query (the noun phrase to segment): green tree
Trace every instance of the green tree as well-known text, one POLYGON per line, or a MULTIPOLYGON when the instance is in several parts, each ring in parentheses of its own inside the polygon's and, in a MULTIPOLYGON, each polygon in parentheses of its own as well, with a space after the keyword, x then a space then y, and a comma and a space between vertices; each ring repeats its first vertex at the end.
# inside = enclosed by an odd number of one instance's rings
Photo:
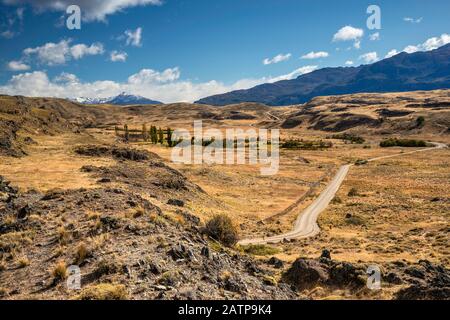
POLYGON ((162 128, 161 130, 161 126, 158 130, 158 142, 161 144, 165 143, 164 142, 164 134, 162 128))
POLYGON ((156 127, 152 125, 150 128, 150 134, 151 142, 154 144, 158 143, 157 142, 157 140, 156 127))
POLYGON ((170 128, 170 126, 167 130, 167 138, 168 146, 171 147, 173 146, 172 136, 173 132, 170 128))

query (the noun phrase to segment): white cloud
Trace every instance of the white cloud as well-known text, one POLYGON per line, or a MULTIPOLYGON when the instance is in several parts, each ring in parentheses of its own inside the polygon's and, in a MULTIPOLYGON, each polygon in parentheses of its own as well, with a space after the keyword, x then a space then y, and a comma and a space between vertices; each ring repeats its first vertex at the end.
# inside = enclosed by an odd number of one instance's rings
POLYGON ((129 83, 138 85, 145 84, 164 83, 176 81, 180 78, 181 73, 178 67, 174 67, 176 68, 171 68, 167 69, 162 72, 160 72, 150 69, 143 69, 139 72, 129 77, 128 80, 129 83))
POLYGON ((450 43, 450 34, 443 34, 439 37, 433 37, 424 42, 421 46, 420 45, 421 50, 427 51, 434 50, 449 43, 450 43))
POLYGON ((368 64, 373 63, 379 60, 377 52, 371 52, 360 56, 359 59, 364 61, 364 62, 368 64))
POLYGON ((23 51, 23 53, 27 58, 31 58, 34 55, 36 55, 39 62, 47 65, 52 66, 67 63, 65 62, 72 58, 77 60, 87 55, 95 55, 104 54, 103 45, 99 43, 92 44, 90 47, 84 44, 77 44, 73 46, 70 45, 71 40, 62 40, 58 43, 47 43, 42 46, 37 47, 33 48, 28 48, 23 51))
POLYGON ((415 24, 421 23, 423 21, 423 17, 417 18, 417 19, 409 17, 406 17, 402 19, 406 22, 407 22, 415 24))
POLYGON ((286 53, 288 54, 279 54, 276 56, 270 59, 271 58, 267 58, 263 60, 263 64, 266 65, 274 64, 289 60, 291 57, 292 56, 291 53, 286 53))
POLYGON ((369 38, 371 41, 375 41, 380 40, 380 34, 381 33, 377 32, 372 34, 369 36, 369 38))
POLYGON ((386 58, 390 58, 400 53, 395 49, 394 49, 390 51, 389 51, 385 57, 386 58))
POLYGON ((65 64, 67 56, 70 52, 70 40, 63 40, 58 43, 47 43, 42 46, 33 48, 28 48, 23 51, 26 56, 37 55, 38 60, 42 63, 49 65, 65 64))
POLYGON ((57 75, 54 79, 54 82, 63 83, 78 83, 79 81, 78 77, 76 75, 64 72, 62 72, 58 77, 57 75))
POLYGON ((196 83, 186 80, 180 80, 180 71, 178 67, 167 69, 161 72, 149 69, 144 69, 132 75, 124 82, 119 82, 106 80, 90 82, 82 82, 74 74, 63 73, 51 81, 45 72, 41 71, 29 72, 15 75, 4 85, 0 87, 0 92, 13 95, 42 96, 48 96, 65 98, 86 97, 107 97, 116 95, 124 91, 165 102, 176 102, 180 101, 191 102, 207 96, 218 94, 241 89, 247 89, 260 84, 292 79, 301 75, 315 70, 318 66, 305 66, 285 75, 274 77, 265 77, 257 79, 241 79, 230 85, 227 85, 215 80, 200 83, 196 83))
POLYGON ((104 21, 107 15, 111 15, 130 7, 150 5, 159 5, 163 2, 159 0, 104 0, 79 0, 75 2, 72 0, 38 0, 40 1, 32 0, 1 0, 4 4, 11 5, 20 5, 29 4, 39 12, 45 12, 46 10, 61 11, 65 12, 65 11, 69 5, 76 4, 82 8, 82 16, 85 21, 91 21, 95 20, 104 21))
POLYGON ((350 60, 349 60, 345 62, 345 65, 350 66, 354 65, 354 62, 350 60))
POLYGON ((8 62, 8 69, 12 71, 22 71, 29 70, 30 68, 30 66, 20 61, 13 61, 15 60, 8 62))
POLYGON ((361 40, 364 35, 364 33, 363 29, 355 28, 351 26, 346 26, 342 28, 333 36, 333 42, 348 41, 354 41, 354 46, 356 49, 360 49, 361 45, 361 40))
POLYGON ((329 56, 329 53, 324 51, 316 52, 313 51, 301 57, 303 59, 312 59, 325 58, 329 56))
POLYGON ((279 81, 286 80, 290 80, 298 77, 298 76, 313 72, 314 71, 319 67, 317 66, 305 66, 297 69, 290 73, 276 77, 266 78, 261 79, 262 83, 273 83, 279 81))
POLYGON ((402 52, 410 53, 414 53, 420 51, 429 51, 434 50, 440 47, 450 43, 450 34, 442 34, 441 36, 429 38, 424 43, 416 45, 410 45, 404 48, 402 52))
POLYGON ((420 48, 418 46, 410 45, 406 47, 405 47, 403 51, 410 54, 410 53, 414 53, 420 51, 420 48))
POLYGON ((143 28, 139 27, 134 31, 130 30, 125 31, 126 40, 126 44, 138 47, 142 46, 142 29, 143 28))
POLYGON ((101 43, 95 43, 90 46, 88 46, 84 44, 79 44, 75 45, 70 48, 71 56, 72 54, 73 58, 77 60, 82 58, 83 56, 88 55, 96 55, 103 54, 104 51, 103 46, 101 43))
POLYGON ((110 53, 110 60, 113 62, 125 62, 127 60, 128 54, 125 52, 120 52, 115 50, 110 53))

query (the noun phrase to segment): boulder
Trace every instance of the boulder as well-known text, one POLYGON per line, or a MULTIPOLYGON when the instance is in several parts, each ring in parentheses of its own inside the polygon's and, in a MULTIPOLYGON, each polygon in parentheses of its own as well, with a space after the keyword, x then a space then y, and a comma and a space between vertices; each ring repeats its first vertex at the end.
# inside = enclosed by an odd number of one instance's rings
POLYGON ((320 263, 318 261, 299 258, 295 261, 291 267, 287 272, 283 274, 282 279, 286 283, 290 284, 299 290, 309 289, 318 285, 323 284, 327 282, 329 277, 326 268, 320 263))

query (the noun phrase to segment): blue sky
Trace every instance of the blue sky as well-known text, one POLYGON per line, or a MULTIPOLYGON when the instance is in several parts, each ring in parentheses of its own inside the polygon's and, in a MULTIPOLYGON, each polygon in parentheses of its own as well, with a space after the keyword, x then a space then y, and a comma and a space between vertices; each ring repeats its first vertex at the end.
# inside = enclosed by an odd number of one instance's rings
POLYGON ((354 66, 374 62, 401 51, 431 50, 450 41, 450 0, 412 0, 380 1, 350 0, 343 1, 303 0, 167 0, 61 1, 0 0, 0 93, 68 97, 82 96, 105 97, 126 91, 166 102, 193 101, 202 97, 235 89, 247 88, 261 83, 293 78, 317 68, 340 66, 354 66), (68 30, 65 25, 67 5, 75 3, 80 5, 83 19, 80 30, 68 30), (366 25, 368 5, 377 4, 381 10, 381 30, 369 30, 366 25))

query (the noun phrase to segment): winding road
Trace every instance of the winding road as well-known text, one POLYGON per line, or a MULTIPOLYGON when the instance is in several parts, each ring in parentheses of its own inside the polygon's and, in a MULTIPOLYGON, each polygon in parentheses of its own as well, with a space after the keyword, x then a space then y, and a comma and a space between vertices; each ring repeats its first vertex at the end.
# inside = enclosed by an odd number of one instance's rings
MULTIPOLYGON (((253 245, 262 244, 277 243, 294 239, 313 237, 319 233, 320 229, 317 223, 317 220, 319 216, 328 206, 336 194, 346 177, 353 164, 347 164, 342 166, 332 180, 313 203, 300 213, 294 225, 293 230, 287 233, 265 238, 261 238, 241 240, 238 244, 243 245, 253 245)), ((445 144, 432 142, 435 147, 411 151, 398 154, 385 156, 369 159, 369 162, 411 154, 420 152, 424 152, 439 149, 448 148, 445 144)))

